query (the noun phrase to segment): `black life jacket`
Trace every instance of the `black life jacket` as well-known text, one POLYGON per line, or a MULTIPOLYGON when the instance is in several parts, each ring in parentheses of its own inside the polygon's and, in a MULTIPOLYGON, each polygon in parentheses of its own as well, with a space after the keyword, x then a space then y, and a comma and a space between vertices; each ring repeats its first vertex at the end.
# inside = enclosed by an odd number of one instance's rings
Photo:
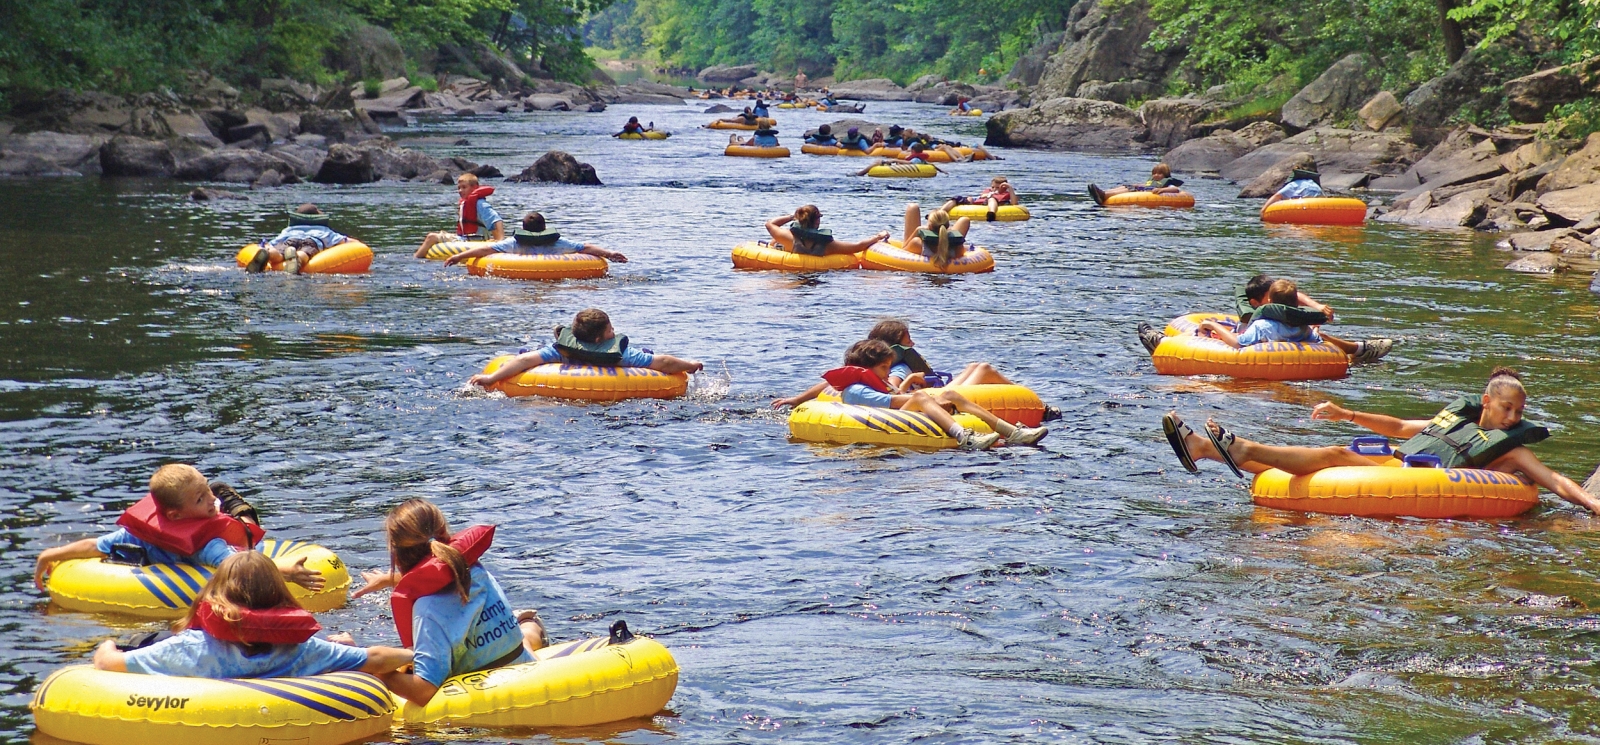
POLYGON ((537 246, 549 246, 554 244, 559 240, 560 232, 549 229, 537 232, 527 231, 519 229, 512 234, 518 245, 537 246))
POLYGON ((934 372, 930 365, 914 348, 897 345, 891 345, 891 349, 895 352, 895 364, 906 364, 912 371, 927 374, 934 372))
MULTIPOLYGON (((932 250, 937 247, 939 239, 938 231, 922 228, 916 232, 921 239, 925 250, 932 250)), ((952 229, 946 229, 949 246, 953 248, 961 248, 964 243, 964 235, 952 229)))
POLYGON ((1291 326, 1313 326, 1329 323, 1326 313, 1308 308, 1272 303, 1267 303, 1252 309, 1252 313, 1240 316, 1241 328, 1257 318, 1278 321, 1291 326))
POLYGON ((628 338, 618 334, 611 339, 592 343, 579 340, 567 326, 558 327, 554 345, 566 361, 570 363, 604 366, 616 366, 620 364, 623 352, 628 348, 628 338))
POLYGON ((1548 428, 1525 420, 1508 429, 1483 430, 1476 423, 1482 413, 1482 405, 1464 396, 1442 409, 1420 433, 1400 445, 1396 450, 1405 455, 1429 454, 1440 458, 1443 468, 1482 468, 1515 448, 1540 442, 1550 437, 1548 428))
POLYGON ((317 214, 311 215, 294 212, 289 212, 289 224, 291 227, 300 226, 320 226, 327 227, 329 223, 328 215, 324 214, 317 214))
POLYGON ((825 229, 812 229, 793 224, 789 230, 794 237, 795 252, 805 254, 817 256, 825 255, 827 246, 833 241, 831 230, 825 229))

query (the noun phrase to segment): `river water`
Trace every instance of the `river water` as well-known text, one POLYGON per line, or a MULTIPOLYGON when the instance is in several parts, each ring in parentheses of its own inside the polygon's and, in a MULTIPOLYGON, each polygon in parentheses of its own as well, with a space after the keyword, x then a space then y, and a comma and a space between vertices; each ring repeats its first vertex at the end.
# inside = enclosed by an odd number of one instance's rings
MULTIPOLYGON (((1250 742, 1451 743, 1600 741, 1600 733, 1592 519, 1552 496, 1526 517, 1499 522, 1353 519, 1253 508, 1244 484, 1211 463, 1196 477, 1178 467, 1158 429, 1169 407, 1280 443, 1323 444, 1356 434, 1350 425, 1308 421, 1309 407, 1322 399, 1419 418, 1480 383, 1496 363, 1523 369, 1532 397, 1528 414, 1557 433, 1536 452, 1581 482, 1600 455, 1595 299, 1582 275, 1531 277, 1505 272, 1489 237, 1372 225, 1360 231, 1266 228, 1226 182, 1190 180, 1201 206, 1191 211, 1102 211, 1084 196, 1084 184, 1144 179, 1150 159, 1013 151, 924 182, 852 178, 859 160, 805 156, 773 161, 722 157, 726 133, 697 129, 703 106, 618 106, 603 114, 527 114, 432 123, 393 133, 417 147, 518 172, 549 148, 596 165, 604 188, 493 183, 502 215, 538 208, 566 235, 629 255, 604 280, 531 283, 477 278, 410 258, 420 234, 452 223, 453 190, 437 184, 297 185, 204 205, 185 200, 186 183, 81 179, 0 183, 0 564, 8 580, 0 597, 0 728, 8 742, 31 737, 28 695, 49 670, 84 659, 99 638, 150 625, 52 610, 28 580, 39 550, 103 532, 161 462, 179 460, 243 487, 278 536, 322 542, 359 569, 386 565, 382 515, 408 496, 436 500, 457 525, 500 524, 490 564, 516 606, 540 608, 557 640, 596 635, 618 617, 669 646, 683 669, 670 711, 648 722, 561 733, 454 731, 433 735, 482 742, 1250 742), (986 359, 1065 411, 1042 448, 937 453, 793 443, 769 400, 806 388, 880 317, 907 318, 924 354, 941 369, 986 359), (1133 334, 1134 324, 1226 305, 1232 285, 1260 270, 1293 277, 1337 310, 1337 334, 1397 338, 1394 354, 1339 381, 1283 384, 1158 377, 1133 334), (998 255, 994 274, 945 278, 865 272, 802 276, 732 270, 732 245, 764 236, 763 220, 815 202, 841 238, 898 227, 905 202, 979 190, 993 174, 1008 174, 1035 215, 1032 222, 976 226, 972 238, 998 255), (483 395, 462 386, 492 356, 538 342, 587 306, 603 307, 634 343, 708 363, 686 400, 587 405, 483 395), (279 228, 284 210, 311 199, 379 253, 368 277, 246 276, 232 261, 239 244, 279 228), (621 142, 604 137, 632 113, 678 133, 667 142, 621 142)), ((869 117, 981 141, 981 124, 913 104, 870 104, 869 117)), ((394 643, 385 597, 363 598, 321 620, 369 643, 394 643)), ((786 145, 827 115, 777 111, 786 145)))

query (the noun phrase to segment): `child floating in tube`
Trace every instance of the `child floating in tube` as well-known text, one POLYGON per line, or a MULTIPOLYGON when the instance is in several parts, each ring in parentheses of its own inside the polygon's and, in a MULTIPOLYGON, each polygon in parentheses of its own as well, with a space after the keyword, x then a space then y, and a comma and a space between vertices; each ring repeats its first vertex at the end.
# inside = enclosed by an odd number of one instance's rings
POLYGON ((867 239, 852 243, 843 242, 833 237, 831 231, 820 228, 821 212, 816 206, 807 204, 799 208, 792 215, 782 215, 769 220, 765 226, 775 245, 786 251, 815 256, 838 254, 856 254, 889 237, 889 232, 881 232, 867 239))
POLYGON ((413 255, 417 258, 425 258, 432 247, 438 243, 458 241, 475 241, 490 240, 499 241, 505 238, 503 220, 486 199, 494 193, 494 188, 481 185, 477 176, 471 173, 464 173, 457 177, 458 205, 458 219, 455 232, 437 232, 428 234, 419 248, 413 255), (489 231, 487 235, 483 234, 486 227, 489 231))
POLYGON ((521 227, 509 238, 452 255, 444 260, 444 266, 451 266, 465 260, 500 253, 524 255, 556 255, 574 253, 581 253, 620 263, 627 263, 628 259, 622 254, 591 243, 582 243, 562 238, 559 232, 547 229, 545 217, 539 212, 528 212, 522 218, 521 227))
POLYGON ((1297 199, 1319 197, 1324 196, 1324 191, 1320 184, 1320 174, 1314 167, 1309 169, 1293 169, 1290 178, 1287 183, 1271 196, 1262 208, 1263 215, 1267 207, 1286 199, 1297 199))
POLYGON ((628 337, 616 335, 606 312, 591 308, 578 312, 570 328, 557 325, 554 339, 539 349, 518 355, 493 373, 472 375, 469 384, 486 388, 543 364, 558 363, 647 368, 668 374, 693 373, 703 369, 703 363, 649 351, 629 346, 628 337))
POLYGON ((1183 181, 1172 178, 1170 167, 1164 163, 1157 163, 1152 167, 1151 178, 1142 185, 1124 185, 1105 190, 1092 183, 1088 185, 1088 191, 1098 205, 1104 206, 1107 197, 1132 192, 1150 192, 1160 195, 1174 195, 1182 193, 1181 187, 1183 181))
POLYGON ((262 240, 257 251, 246 265, 246 272, 261 273, 273 259, 281 261, 284 272, 298 275, 310 259, 322 251, 347 241, 349 237, 328 227, 328 216, 313 203, 304 203, 289 214, 289 225, 273 238, 262 240))
MULTIPOLYGON (((1293 335, 1287 328, 1313 327, 1321 342, 1335 346, 1350 356, 1355 363, 1370 363, 1381 359, 1392 350, 1394 343, 1391 339, 1377 338, 1354 342, 1335 337, 1316 327, 1333 322, 1333 309, 1308 296, 1292 281, 1276 279, 1264 274, 1257 274, 1236 290, 1236 311, 1239 318, 1238 328, 1250 333, 1251 342, 1232 343, 1236 348, 1263 341, 1293 341, 1297 339, 1269 337, 1293 335), (1280 280, 1295 288, 1291 302, 1277 302, 1289 297, 1287 286, 1273 300, 1269 295, 1280 280), (1266 320, 1285 328, 1270 328, 1266 320)), ((1152 355, 1165 335, 1147 322, 1140 322, 1137 328, 1141 342, 1152 355)), ((1245 337, 1245 332, 1235 333, 1235 341, 1245 337)), ((1218 338, 1227 340, 1227 336, 1213 333, 1218 338)), ((1221 329, 1223 324, 1208 321, 1221 329)))

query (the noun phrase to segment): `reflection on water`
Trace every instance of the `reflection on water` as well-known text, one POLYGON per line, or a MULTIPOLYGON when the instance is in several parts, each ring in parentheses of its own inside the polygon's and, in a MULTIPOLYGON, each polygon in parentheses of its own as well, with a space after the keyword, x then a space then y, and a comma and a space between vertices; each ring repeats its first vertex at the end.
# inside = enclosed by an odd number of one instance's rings
MULTIPOLYGON (((1318 400, 1423 417, 1508 362, 1528 374, 1531 417, 1551 423, 1557 436, 1537 449, 1549 464, 1580 479, 1595 466, 1596 304, 1584 277, 1511 275, 1488 237, 1372 226, 1358 232, 1265 227, 1228 184, 1196 179, 1197 210, 1097 210, 1082 187, 1144 177, 1148 160, 1016 151, 918 183, 854 178, 852 159, 805 156, 772 162, 727 157, 696 106, 615 106, 603 114, 523 114, 428 123, 395 136, 515 173, 552 148, 595 165, 606 187, 496 183, 495 205, 505 216, 539 208, 564 235, 622 251, 633 260, 602 280, 535 284, 480 278, 409 258, 421 234, 452 222, 450 188, 423 183, 257 190, 241 201, 194 205, 175 182, 70 180, 0 184, 0 524, 4 528, 0 725, 10 742, 29 736, 28 695, 50 669, 83 659, 98 638, 145 625, 50 611, 28 580, 38 550, 102 532, 161 462, 180 459, 245 487, 278 535, 328 544, 356 569, 387 564, 380 526, 386 508, 412 495, 437 500, 458 526, 489 520, 502 525, 491 563, 515 603, 540 608, 558 639, 599 634, 616 617, 668 644, 684 669, 672 712, 645 726, 556 734, 557 741, 698 742, 790 741, 1405 742, 1574 741, 1597 738, 1590 519, 1554 499, 1523 519, 1494 522, 1372 521, 1255 509, 1244 486, 1213 466, 1189 476, 1173 460, 1155 425, 1165 409, 1218 418, 1244 435, 1300 445, 1345 441, 1359 430, 1308 418, 1318 400), (923 353, 943 369, 985 359, 1065 411, 1041 449, 935 453, 791 443, 769 400, 804 389, 881 316, 908 318, 923 353), (1156 377, 1133 333, 1134 323, 1227 307, 1232 284, 1261 271, 1291 276, 1337 310, 1337 333, 1399 339, 1391 359, 1339 381, 1268 383, 1156 377), (731 246, 765 236, 761 222, 814 202, 837 235, 896 230, 907 199, 931 204, 1009 176, 1036 219, 972 229, 1000 263, 994 274, 936 278, 864 271, 800 277, 732 270, 731 246), (708 363, 687 399, 594 406, 466 393, 462 383, 491 357, 539 342, 586 306, 604 307, 634 343, 708 363), (235 250, 310 200, 380 253, 366 277, 246 276, 232 265, 235 250), (605 137, 632 113, 677 133, 667 142, 621 142, 605 137), (40 226, 63 203, 84 219, 40 226)), ((982 123, 945 118, 940 107, 870 103, 866 117, 981 140, 982 123)), ((394 640, 384 598, 367 597, 322 618, 373 643, 394 640)), ((776 112, 786 141, 832 117, 811 111, 776 112)), ((544 734, 450 731, 452 741, 550 741, 544 734)))

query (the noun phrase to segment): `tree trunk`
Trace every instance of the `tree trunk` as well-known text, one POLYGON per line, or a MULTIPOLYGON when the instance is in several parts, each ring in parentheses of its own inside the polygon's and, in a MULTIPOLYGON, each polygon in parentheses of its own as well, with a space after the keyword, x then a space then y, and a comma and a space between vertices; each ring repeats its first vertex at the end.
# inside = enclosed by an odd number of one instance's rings
POLYGON ((1465 53, 1465 43, 1461 26, 1455 21, 1448 17, 1448 13, 1456 6, 1454 0, 1436 0, 1444 43, 1447 62, 1454 65, 1465 53))

